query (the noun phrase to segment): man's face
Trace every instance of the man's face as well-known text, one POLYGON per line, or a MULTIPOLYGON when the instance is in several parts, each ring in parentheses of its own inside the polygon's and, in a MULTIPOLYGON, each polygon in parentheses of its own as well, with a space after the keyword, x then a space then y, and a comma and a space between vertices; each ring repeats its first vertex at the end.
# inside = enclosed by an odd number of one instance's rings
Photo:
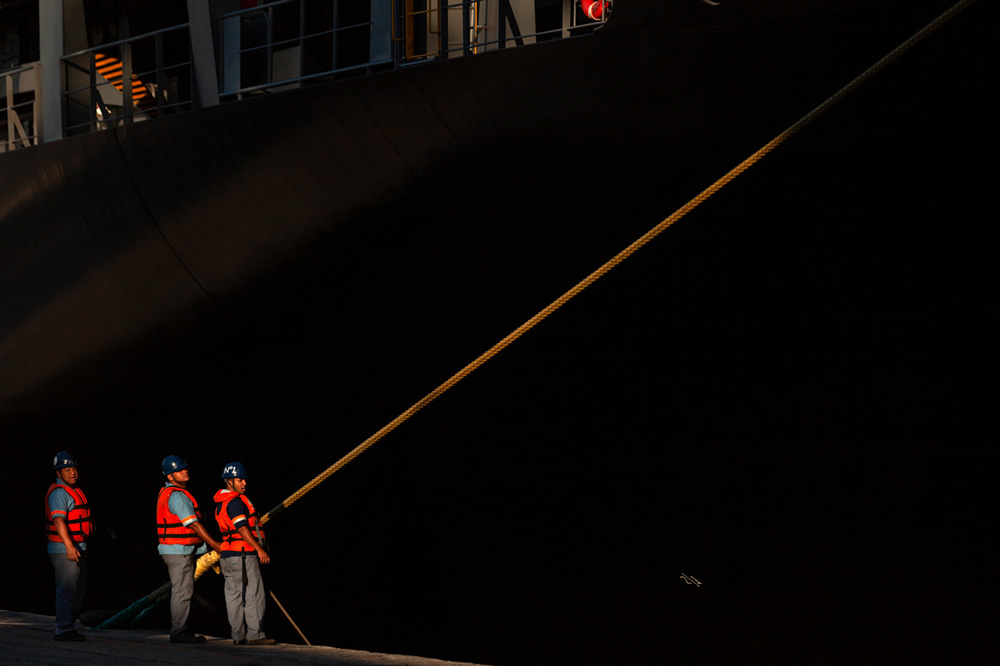
POLYGON ((231 490, 239 494, 245 494, 246 486, 247 483, 245 479, 235 478, 229 479, 229 486, 231 490))
POLYGON ((74 486, 77 482, 79 475, 76 467, 66 467, 56 471, 57 477, 69 486, 74 486))
POLYGON ((189 482, 190 478, 189 469, 184 469, 179 471, 171 473, 168 478, 174 485, 183 486, 189 482))

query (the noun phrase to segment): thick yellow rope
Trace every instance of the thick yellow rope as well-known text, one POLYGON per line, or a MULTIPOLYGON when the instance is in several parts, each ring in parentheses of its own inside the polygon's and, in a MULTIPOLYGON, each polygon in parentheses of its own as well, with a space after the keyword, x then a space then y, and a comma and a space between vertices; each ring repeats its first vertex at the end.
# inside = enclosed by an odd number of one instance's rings
MULTIPOLYGON (((819 117, 842 99, 976 0, 961 0, 859 75, 792 125, 643 235, 539 312, 360 444, 261 518, 261 523, 267 522, 273 515, 286 508, 313 489, 486 362, 629 257, 764 157, 819 117)), ((196 578, 213 566, 218 561, 219 555, 213 552, 205 555, 198 562, 196 578)))

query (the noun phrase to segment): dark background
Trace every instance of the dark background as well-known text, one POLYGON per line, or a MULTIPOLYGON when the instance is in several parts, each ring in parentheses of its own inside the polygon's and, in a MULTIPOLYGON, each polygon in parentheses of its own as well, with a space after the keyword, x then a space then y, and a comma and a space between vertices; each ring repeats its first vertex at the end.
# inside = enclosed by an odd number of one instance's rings
MULTIPOLYGON (((313 644, 498 664, 994 663, 997 610, 991 543, 997 315, 993 284, 994 12, 980 2, 270 523, 273 561, 264 577, 313 644)), ((483 91, 519 81, 525 99, 546 88, 525 73, 567 67, 587 48, 607 59, 624 41, 644 48, 666 36, 685 88, 644 86, 667 75, 648 62, 592 81, 597 101, 628 97, 621 107, 571 106, 565 117, 601 120, 593 134, 570 142, 544 97, 523 108, 523 118, 454 154, 433 155, 430 176, 414 160, 434 145, 396 146, 417 176, 390 181, 377 206, 357 205, 323 236, 285 253, 275 269, 244 277, 239 290, 214 290, 196 255, 180 253, 209 297, 155 329, 81 362, 29 396, 7 400, 0 424, 6 459, 3 502, 8 518, 0 607, 52 614, 50 571, 41 540, 41 501, 54 451, 73 450, 102 531, 93 545, 87 608, 121 609, 167 580, 150 528, 161 457, 174 452, 191 462, 195 495, 207 505, 224 462, 241 459, 250 471, 249 495, 262 510, 273 507, 848 80, 822 56, 854 74, 902 38, 864 38, 862 19, 904 34, 925 18, 917 11, 895 24, 889 11, 702 34, 625 25, 618 36, 554 44, 398 75, 342 88, 375 115, 371 99, 397 87, 428 99, 428 113, 444 124, 456 107, 491 114, 483 91), (807 42, 835 41, 831 25, 859 41, 852 55, 804 50, 807 42), (443 89, 470 96, 452 108, 432 94, 443 89), (689 119, 683 128, 663 127, 674 115, 689 119), (506 148, 520 157, 490 162, 506 148)), ((233 123, 264 123, 271 107, 248 101, 244 106, 189 115, 190 130, 231 140, 233 123)), ((162 149, 161 127, 63 145, 67 152, 118 140, 128 161, 162 149)), ((212 574, 197 586, 214 611, 195 604, 194 628, 226 636, 220 580, 212 574)), ((147 211, 176 249, 196 225, 154 202, 147 211)), ((309 116, 339 93, 288 93, 310 131, 329 139, 309 116)), ((196 221, 205 232, 264 213, 237 209, 211 227, 215 209, 205 202, 196 221)), ((266 630, 281 641, 299 641, 272 603, 266 630)), ((484 119, 458 114, 444 132, 462 137, 484 119)), ((166 628, 165 611, 146 626, 166 628)), ((342 105, 335 121, 351 129, 342 105)), ((223 160, 203 145, 204 161, 223 160)))

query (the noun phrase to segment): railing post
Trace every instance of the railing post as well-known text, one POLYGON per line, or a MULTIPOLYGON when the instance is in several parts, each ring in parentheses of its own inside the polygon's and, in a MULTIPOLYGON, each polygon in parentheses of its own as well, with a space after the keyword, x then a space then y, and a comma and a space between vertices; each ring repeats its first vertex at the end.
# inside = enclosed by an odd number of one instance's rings
MULTIPOLYGON (((340 23, 337 19, 339 16, 339 4, 338 0, 333 0, 333 31, 331 37, 331 63, 332 69, 337 70, 339 61, 338 56, 338 43, 340 40, 340 23)), ((300 39, 302 34, 300 31, 300 39)))
POLYGON ((439 43, 439 58, 447 59, 449 57, 450 47, 449 35, 448 18, 449 13, 448 0, 438 0, 439 43))
POLYGON ((266 70, 265 83, 271 84, 273 80, 273 7, 266 7, 267 25, 266 23, 267 32, 265 53, 266 55, 266 70))
POLYGON ((392 0, 372 0, 371 5, 370 23, 369 62, 383 62, 392 59, 392 28, 391 24, 393 13, 391 4, 392 0))
POLYGON ((162 33, 157 33, 154 38, 155 62, 155 76, 156 80, 155 89, 155 97, 157 117, 161 117, 163 109, 164 87, 165 78, 163 74, 163 58, 162 33))
POLYGON ((44 97, 42 86, 42 70, 40 61, 32 64, 32 70, 31 74, 34 80, 34 98, 32 114, 34 133, 33 144, 38 145, 42 140, 42 105, 44 97))
POLYGON ((472 50, 471 46, 472 40, 472 31, 475 29, 470 6, 472 0, 463 0, 462 5, 462 28, 461 32, 462 36, 462 53, 463 57, 472 55, 472 50))
POLYGON ((88 56, 89 95, 90 102, 89 103, 88 116, 90 119, 90 132, 97 132, 97 110, 99 102, 98 99, 96 75, 96 53, 92 52, 88 56))
POLYGON ((15 147, 15 124, 14 120, 15 109, 12 108, 14 96, 12 75, 8 73, 3 75, 5 90, 5 110, 7 118, 7 123, 8 131, 6 151, 12 151, 15 147))
POLYGON ((122 124, 127 126, 131 121, 133 103, 132 84, 131 41, 126 40, 122 44, 121 50, 122 70, 122 82, 123 112, 122 124))

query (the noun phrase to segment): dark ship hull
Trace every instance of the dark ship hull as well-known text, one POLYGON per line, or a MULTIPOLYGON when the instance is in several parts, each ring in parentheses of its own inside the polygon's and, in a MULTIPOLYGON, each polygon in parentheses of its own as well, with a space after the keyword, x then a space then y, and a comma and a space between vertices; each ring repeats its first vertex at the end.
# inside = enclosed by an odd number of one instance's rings
MULTIPOLYGON (((978 166, 997 144, 989 121, 993 8, 978 2, 796 138, 274 522, 271 584, 314 643, 496 663, 801 663, 990 660, 991 602, 973 582, 992 577, 980 531, 986 520, 990 392, 996 322, 987 239, 988 172, 978 166)), ((146 525, 160 457, 177 452, 191 461, 206 498, 222 463, 240 458, 253 472, 250 494, 259 506, 273 506, 948 7, 948 3, 825 3, 803 13, 794 2, 755 8, 620 1, 610 22, 592 36, 422 66, 244 101, 14 152, 0 158, 1 425, 10 478, 4 498, 23 549, 3 556, 32 574, 6 592, 2 606, 49 611, 49 574, 32 537, 50 453, 67 447, 85 462, 84 481, 107 529, 94 551, 91 604, 120 608, 164 580, 146 525)), ((198 609, 206 625, 221 615, 198 609)))

